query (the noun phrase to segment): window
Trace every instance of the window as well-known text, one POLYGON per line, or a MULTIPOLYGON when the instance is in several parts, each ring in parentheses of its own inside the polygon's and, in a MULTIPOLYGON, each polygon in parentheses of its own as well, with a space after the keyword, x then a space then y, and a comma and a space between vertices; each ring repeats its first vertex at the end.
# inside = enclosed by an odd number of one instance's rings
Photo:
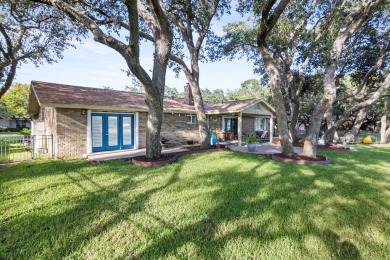
POLYGON ((267 126, 266 128, 266 118, 256 118, 255 121, 255 131, 262 131, 266 130, 267 126))
POLYGON ((187 118, 187 124, 195 124, 196 122, 196 116, 194 115, 188 115, 186 116, 187 118))

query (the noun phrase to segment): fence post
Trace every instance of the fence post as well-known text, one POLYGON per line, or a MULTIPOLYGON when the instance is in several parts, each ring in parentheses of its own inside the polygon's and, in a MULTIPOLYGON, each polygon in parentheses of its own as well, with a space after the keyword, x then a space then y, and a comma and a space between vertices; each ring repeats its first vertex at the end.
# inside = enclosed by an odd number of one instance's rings
POLYGON ((51 148, 52 159, 54 159, 54 143, 53 134, 51 134, 51 138, 52 150, 51 148))
POLYGON ((34 139, 35 135, 32 135, 31 138, 31 159, 34 160, 34 154, 35 146, 34 148, 35 144, 35 140, 34 142, 35 138, 34 139))

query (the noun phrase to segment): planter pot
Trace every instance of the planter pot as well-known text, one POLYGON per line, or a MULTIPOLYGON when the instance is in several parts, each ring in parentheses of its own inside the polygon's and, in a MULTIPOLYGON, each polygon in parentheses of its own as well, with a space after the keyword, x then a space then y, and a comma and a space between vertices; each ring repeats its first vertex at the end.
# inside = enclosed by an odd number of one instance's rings
POLYGON ((256 144, 255 143, 251 143, 247 145, 249 153, 250 152, 255 152, 256 150, 256 144))

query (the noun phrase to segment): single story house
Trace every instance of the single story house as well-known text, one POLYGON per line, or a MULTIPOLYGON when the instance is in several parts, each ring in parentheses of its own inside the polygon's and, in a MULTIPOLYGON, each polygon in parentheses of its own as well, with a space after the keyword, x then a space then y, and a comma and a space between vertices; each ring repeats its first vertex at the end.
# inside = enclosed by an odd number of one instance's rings
POLYGON ((0 117, 0 130, 3 131, 14 131, 25 128, 29 128, 31 127, 30 120, 29 118, 14 116, 16 117, 0 117))
MULTIPOLYGON (((146 144, 146 134, 148 110, 144 100, 144 94, 125 91, 75 86, 35 81, 31 81, 28 112, 32 117, 32 135, 53 135, 52 153, 57 157, 84 156, 97 152, 144 148, 146 144)), ((249 99, 229 102, 205 102, 205 108, 210 129, 229 134, 240 142, 243 134, 259 131, 268 131, 271 140, 273 135, 275 110, 267 103, 259 99, 249 99)), ((199 141, 198 126, 191 90, 186 86, 184 99, 171 97, 164 97, 164 117, 161 132, 161 136, 165 137, 171 143, 186 143, 190 140, 195 142, 199 141)))

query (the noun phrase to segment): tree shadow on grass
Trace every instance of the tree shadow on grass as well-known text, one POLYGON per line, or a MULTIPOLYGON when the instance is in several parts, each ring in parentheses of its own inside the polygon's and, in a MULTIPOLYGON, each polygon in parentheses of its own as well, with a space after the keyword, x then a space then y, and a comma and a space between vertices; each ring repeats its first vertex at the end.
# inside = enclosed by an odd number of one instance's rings
MULTIPOLYGON (((0 257, 31 258, 85 257, 82 249, 90 242, 124 222, 135 231, 143 233, 143 237, 115 256, 121 258, 132 257, 150 259, 167 257, 222 258, 319 258, 358 259, 362 257, 376 257, 390 253, 383 242, 371 238, 370 230, 375 229, 382 236, 389 232, 389 195, 390 187, 382 183, 389 178, 384 172, 375 172, 341 163, 353 154, 329 152, 341 159, 328 166, 302 166, 274 162, 258 156, 228 152, 217 155, 192 155, 183 157, 173 165, 161 168, 147 169, 118 164, 117 171, 118 181, 110 185, 96 180, 96 176, 110 175, 106 171, 117 166, 111 163, 100 164, 91 175, 81 171, 65 173, 66 179, 83 192, 78 197, 68 202, 66 208, 56 211, 31 213, 14 217, 1 224, 0 230, 3 235, 0 240, 4 246, 0 253, 0 257), (167 207, 182 206, 185 213, 176 218, 166 214, 167 207), (154 224, 131 216, 138 214, 153 220, 154 224), (195 173, 190 170, 196 165, 213 165, 200 168, 195 173), (199 203, 192 207, 186 207, 193 203, 199 203), (160 202, 155 199, 162 195, 160 202), (219 165, 217 159, 224 163, 219 165), (191 219, 183 221, 186 217, 191 219)), ((356 153, 359 164, 365 165, 369 163, 376 165, 383 162, 383 156, 369 159, 356 153)), ((102 252, 103 256, 109 257, 111 252, 102 252)))
MULTIPOLYGON (((175 183, 180 172, 181 164, 177 164, 169 175, 167 182, 156 185, 133 197, 129 201, 121 196, 122 193, 130 191, 143 181, 133 180, 142 175, 144 170, 140 167, 130 166, 136 172, 123 173, 120 182, 110 186, 103 185, 95 181, 87 174, 79 172, 64 172, 70 183, 82 190, 84 194, 78 196, 74 200, 66 202, 67 207, 53 213, 54 209, 65 201, 59 202, 35 209, 38 213, 31 212, 14 216, 9 219, 3 219, 0 223, 0 241, 2 245, 0 249, 0 258, 44 258, 61 258, 70 255, 79 249, 87 242, 118 223, 126 219, 131 215, 143 210, 144 205, 153 194, 175 183), (90 228, 91 222, 98 222, 90 228), (42 214, 47 210, 50 214, 42 214)), ((105 164, 101 164, 94 175, 104 175, 107 171, 105 164)), ((158 176, 162 172, 150 170, 148 174, 150 179, 158 176)))
MULTIPOLYGON (((303 256, 317 258, 319 252, 313 253, 305 243, 311 236, 318 241, 316 243, 324 245, 322 257, 327 257, 339 259, 359 259, 361 255, 356 241, 364 230, 372 226, 381 227, 386 216, 382 209, 389 210, 388 201, 379 195, 390 190, 374 184, 369 185, 355 173, 346 174, 342 177, 348 181, 341 180, 336 176, 351 168, 347 165, 338 167, 339 173, 324 172, 322 167, 300 166, 279 163, 277 172, 262 175, 254 172, 262 170, 260 164, 246 171, 242 171, 238 164, 235 168, 223 169, 205 174, 202 178, 210 184, 220 187, 213 195, 213 199, 217 202, 215 207, 208 211, 206 217, 181 229, 177 229, 169 235, 157 239, 142 251, 139 256, 147 259, 164 256, 180 255, 181 249, 187 244, 196 244, 198 257, 212 259, 230 257, 236 253, 243 258, 272 256, 285 258, 303 256), (281 239, 293 239, 294 246, 298 247, 299 253, 286 252, 267 255, 265 251, 256 253, 257 247, 270 246, 270 252, 275 245, 281 239), (225 255, 222 253, 230 243, 238 244, 246 239, 251 240, 253 245, 243 243, 242 248, 249 250, 225 255), (232 222, 236 223, 232 231, 224 231, 220 228, 232 222), (355 229, 357 233, 346 235, 348 228, 355 229), (307 175, 306 169, 312 174, 307 175), (244 221, 250 217, 251 221, 244 221), (374 217, 373 212, 378 215, 374 217)), ((377 248, 381 248, 381 244, 376 244, 367 237, 363 242, 373 245, 377 248)), ((386 179, 386 175, 378 173, 378 178, 386 179)), ((256 157, 246 157, 251 161, 256 157)), ((234 250, 240 250, 238 245, 234 250)), ((365 249, 367 254, 367 244, 365 249)))

